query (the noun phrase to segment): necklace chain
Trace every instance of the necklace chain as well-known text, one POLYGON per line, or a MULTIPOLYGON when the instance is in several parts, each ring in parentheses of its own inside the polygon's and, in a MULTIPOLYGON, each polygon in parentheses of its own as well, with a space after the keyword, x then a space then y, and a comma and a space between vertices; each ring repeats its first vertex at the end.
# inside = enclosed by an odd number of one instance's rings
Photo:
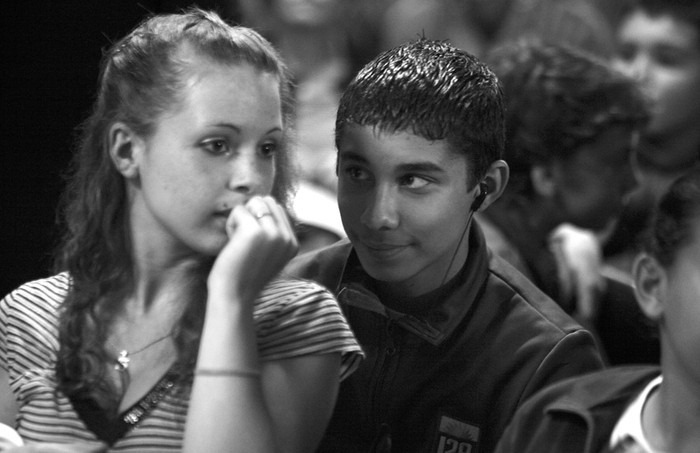
POLYGON ((172 332, 169 333, 154 340, 139 349, 135 351, 131 352, 125 349, 121 349, 114 365, 114 369, 121 372, 127 371, 128 367, 129 367, 130 357, 137 354, 142 352, 172 336, 172 332))

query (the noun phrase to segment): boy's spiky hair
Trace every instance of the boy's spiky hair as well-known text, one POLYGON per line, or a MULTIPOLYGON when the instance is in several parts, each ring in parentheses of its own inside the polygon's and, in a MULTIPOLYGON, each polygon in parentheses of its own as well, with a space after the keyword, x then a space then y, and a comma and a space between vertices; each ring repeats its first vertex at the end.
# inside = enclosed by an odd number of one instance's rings
POLYGON ((445 42, 422 38, 381 53, 364 67, 349 84, 340 101, 336 124, 336 145, 342 140, 346 125, 371 126, 384 133, 409 132, 429 140, 448 140, 455 152, 467 155, 473 184, 482 177, 492 162, 501 158, 504 147, 504 118, 502 92, 496 77, 486 66, 469 53, 454 47, 445 42))

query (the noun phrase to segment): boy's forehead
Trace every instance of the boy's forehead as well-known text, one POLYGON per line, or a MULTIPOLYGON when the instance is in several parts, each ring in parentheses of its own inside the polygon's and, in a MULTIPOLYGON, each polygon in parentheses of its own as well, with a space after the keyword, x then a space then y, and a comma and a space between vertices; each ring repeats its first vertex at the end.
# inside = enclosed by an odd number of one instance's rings
POLYGON ((456 152, 448 140, 430 140, 410 131, 385 131, 372 126, 365 126, 353 124, 346 127, 338 143, 339 158, 372 161, 380 161, 400 163, 423 162, 432 162, 436 164, 453 165, 457 162, 463 162, 467 158, 464 154, 456 152))

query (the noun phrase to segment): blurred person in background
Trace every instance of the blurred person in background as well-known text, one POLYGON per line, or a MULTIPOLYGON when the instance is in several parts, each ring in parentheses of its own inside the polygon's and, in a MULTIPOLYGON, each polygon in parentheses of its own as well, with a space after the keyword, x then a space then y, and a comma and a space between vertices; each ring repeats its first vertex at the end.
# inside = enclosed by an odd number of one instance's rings
POLYGON ((601 0, 395 0, 387 7, 382 23, 382 48, 388 48, 422 34, 432 39, 447 39, 453 44, 478 56, 483 56, 493 47, 522 38, 535 38, 550 44, 565 44, 577 47, 603 57, 611 56, 614 49, 613 23, 618 9, 601 0))
POLYGON ((635 172, 639 185, 624 208, 620 221, 605 243, 604 250, 607 274, 628 282, 631 277, 631 261, 638 249, 650 218, 651 208, 672 182, 689 169, 698 165, 700 157, 700 63, 700 2, 696 0, 634 0, 622 17, 617 32, 619 51, 613 61, 616 67, 636 80, 648 99, 650 111, 650 121, 641 135, 634 160, 635 172))
MULTIPOLYGON (((561 230, 564 224, 595 231, 604 229, 619 213, 625 196, 635 184, 630 163, 631 150, 636 136, 646 117, 643 96, 633 82, 614 70, 601 59, 577 49, 529 40, 523 40, 494 49, 485 59, 503 84, 506 106, 506 145, 505 158, 511 169, 511 178, 502 197, 477 216, 492 250, 512 263, 569 313, 592 329, 603 309, 604 319, 618 317, 606 313, 614 307, 634 305, 632 289, 599 277, 600 269, 590 270, 597 277, 593 284, 585 285, 576 279, 582 277, 572 273, 565 248, 572 229, 561 230), (611 303, 610 298, 623 300, 611 303)), ((581 248, 578 253, 596 254, 600 247, 595 240, 581 248)), ((620 322, 636 325, 635 316, 625 316, 620 322)), ((620 340, 616 337, 609 341, 619 348, 620 340)), ((645 345, 639 349, 646 350, 646 335, 641 333, 645 345)), ((602 261, 594 256, 592 262, 599 265, 602 261)), ((625 355, 615 353, 614 361, 625 355)), ((637 349, 636 335, 631 346, 637 349)), ((625 360, 635 360, 627 353, 625 360)))
POLYGON ((634 261, 632 271, 637 301, 645 316, 658 325, 662 348, 660 366, 617 367, 555 384, 536 395, 520 408, 502 438, 496 451, 500 453, 695 453, 700 451, 700 335, 700 305, 697 300, 700 289, 700 169, 696 167, 674 182, 656 206, 649 231, 634 261))

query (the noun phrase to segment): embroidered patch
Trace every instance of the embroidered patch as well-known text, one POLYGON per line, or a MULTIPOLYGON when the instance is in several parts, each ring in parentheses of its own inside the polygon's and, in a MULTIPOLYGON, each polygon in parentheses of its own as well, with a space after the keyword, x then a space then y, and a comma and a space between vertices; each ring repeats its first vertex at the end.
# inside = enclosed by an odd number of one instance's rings
POLYGON ((478 453, 478 444, 480 433, 479 427, 467 423, 444 415, 440 418, 437 443, 434 453, 478 453))

